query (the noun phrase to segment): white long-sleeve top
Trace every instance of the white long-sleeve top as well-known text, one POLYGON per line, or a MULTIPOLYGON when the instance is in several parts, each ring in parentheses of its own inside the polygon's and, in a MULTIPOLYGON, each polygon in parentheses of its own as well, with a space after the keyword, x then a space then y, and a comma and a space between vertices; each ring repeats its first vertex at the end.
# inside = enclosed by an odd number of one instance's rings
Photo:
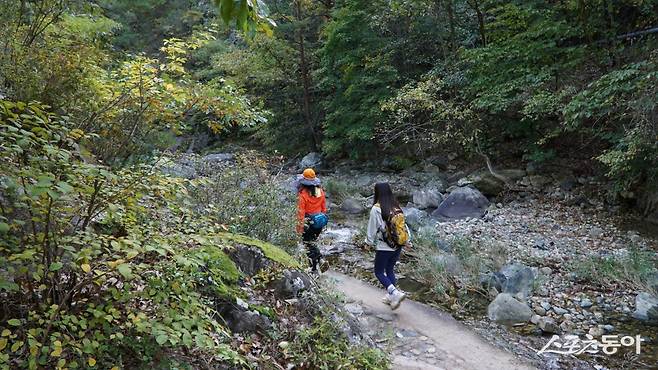
MULTIPOLYGON (((375 249, 379 251, 395 251, 384 240, 386 225, 381 215, 381 209, 377 203, 371 208, 369 220, 366 235, 366 243, 375 246, 375 249)), ((407 226, 407 231, 411 237, 410 229, 407 226)))

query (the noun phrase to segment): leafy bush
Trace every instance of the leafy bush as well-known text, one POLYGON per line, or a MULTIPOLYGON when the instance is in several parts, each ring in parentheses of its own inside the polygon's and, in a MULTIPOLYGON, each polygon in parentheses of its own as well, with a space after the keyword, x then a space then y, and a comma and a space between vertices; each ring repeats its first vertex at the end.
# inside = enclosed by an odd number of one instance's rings
POLYGON ((74 146, 85 135, 79 130, 73 130, 65 117, 56 116, 37 103, 15 103, 4 101, 0 103, 0 158, 3 164, 0 174, 2 193, 0 200, 0 295, 4 303, 1 310, 0 364, 13 368, 139 367, 155 363, 183 349, 198 351, 196 356, 182 360, 192 363, 204 357, 237 364, 244 362, 229 346, 227 333, 210 303, 222 297, 238 294, 234 286, 240 274, 223 250, 226 244, 220 234, 221 228, 196 214, 185 205, 188 183, 184 180, 165 177, 153 172, 147 165, 116 171, 82 161, 74 146))
POLYGON ((293 254, 296 249, 298 239, 295 232, 296 218, 296 200, 293 193, 283 188, 271 177, 262 173, 263 169, 255 165, 250 159, 246 158, 237 166, 218 173, 202 183, 194 193, 197 204, 209 218, 224 226, 227 231, 246 235, 273 243, 284 248, 293 254))
POLYGON ((341 368, 360 369, 388 369, 386 355, 378 349, 351 345, 348 340, 338 327, 335 320, 326 317, 318 316, 313 320, 312 325, 299 331, 289 351, 295 360, 302 368, 315 369, 337 369, 341 368))

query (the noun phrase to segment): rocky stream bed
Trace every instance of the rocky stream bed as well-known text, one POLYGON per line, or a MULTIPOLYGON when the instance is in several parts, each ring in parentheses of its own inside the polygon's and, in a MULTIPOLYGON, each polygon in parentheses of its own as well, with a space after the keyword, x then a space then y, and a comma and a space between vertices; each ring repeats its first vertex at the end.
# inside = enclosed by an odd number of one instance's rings
MULTIPOLYGON (((541 369, 658 369, 658 299, 655 295, 658 288, 658 273, 637 277, 634 269, 648 266, 630 266, 642 262, 636 254, 643 253, 644 263, 654 263, 658 246, 654 227, 620 217, 615 208, 588 191, 598 185, 594 178, 555 177, 530 174, 525 170, 507 170, 506 175, 516 183, 517 190, 505 193, 500 182, 481 171, 468 176, 456 170, 444 172, 430 164, 421 170, 383 173, 339 170, 324 176, 330 202, 331 226, 321 239, 323 253, 330 259, 333 268, 377 285, 372 273, 374 252, 363 247, 363 233, 372 185, 379 181, 389 181, 397 192, 415 236, 429 237, 436 249, 430 256, 411 249, 406 251, 400 262, 400 285, 413 299, 447 311, 495 345, 524 358, 541 369), (480 271, 478 278, 481 290, 465 303, 415 278, 414 269, 419 258, 435 258, 440 260, 445 273, 460 275, 465 268, 451 245, 460 238, 477 241, 479 246, 497 246, 480 252, 500 264, 498 270, 480 271), (642 336, 641 353, 635 354, 635 347, 623 347, 613 356, 602 352, 565 355, 537 352, 547 344, 553 335, 559 335, 561 340, 568 335, 576 335, 584 341, 590 336, 600 341, 603 335, 642 336)), ((418 356, 425 352, 425 346, 421 346, 418 356)))

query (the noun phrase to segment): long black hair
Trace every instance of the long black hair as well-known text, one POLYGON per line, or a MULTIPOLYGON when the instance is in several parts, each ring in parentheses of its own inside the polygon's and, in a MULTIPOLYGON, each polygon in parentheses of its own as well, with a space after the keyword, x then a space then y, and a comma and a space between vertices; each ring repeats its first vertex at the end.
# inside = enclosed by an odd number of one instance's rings
POLYGON ((376 183, 375 185, 374 204, 379 203, 381 210, 382 218, 387 221, 390 219, 393 210, 400 208, 399 203, 395 196, 394 196, 390 186, 388 183, 376 183))
POLYGON ((308 185, 302 184, 301 187, 300 191, 306 190, 311 196, 316 197, 320 197, 321 194, 319 186, 312 185, 308 185))

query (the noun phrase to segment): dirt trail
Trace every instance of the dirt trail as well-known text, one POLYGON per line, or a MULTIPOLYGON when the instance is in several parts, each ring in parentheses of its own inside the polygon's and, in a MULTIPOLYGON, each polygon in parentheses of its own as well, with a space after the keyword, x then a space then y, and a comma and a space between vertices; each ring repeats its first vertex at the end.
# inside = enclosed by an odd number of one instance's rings
POLYGON ((381 302, 383 291, 357 279, 334 271, 329 271, 324 275, 326 279, 334 283, 337 289, 343 293, 351 303, 346 306, 358 318, 360 323, 368 330, 375 341, 379 343, 388 342, 381 347, 389 347, 395 369, 416 370, 447 369, 488 370, 535 369, 530 365, 525 363, 511 354, 503 351, 487 343, 476 334, 447 314, 420 303, 410 300, 405 300, 398 310, 392 312, 389 307, 381 302), (388 330, 388 336, 383 334, 388 330))

